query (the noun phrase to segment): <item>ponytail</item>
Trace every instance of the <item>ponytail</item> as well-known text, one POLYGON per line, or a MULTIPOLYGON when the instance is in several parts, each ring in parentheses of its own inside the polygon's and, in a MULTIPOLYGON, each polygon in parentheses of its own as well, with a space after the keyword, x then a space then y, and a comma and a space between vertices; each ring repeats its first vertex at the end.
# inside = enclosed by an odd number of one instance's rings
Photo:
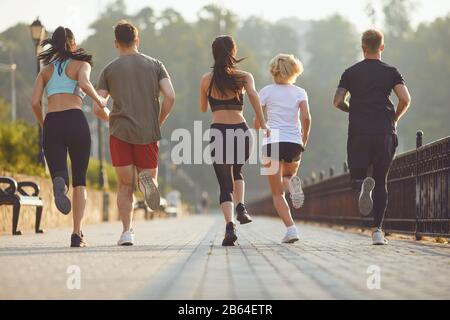
POLYGON ((236 59, 235 55, 237 50, 235 42, 231 36, 221 36, 216 38, 212 45, 213 56, 214 58, 213 73, 209 88, 209 93, 211 93, 213 86, 225 97, 227 90, 234 92, 237 99, 240 99, 240 95, 242 91, 242 84, 236 78, 234 71, 236 69, 236 65, 244 59, 236 59))
POLYGON ((46 50, 39 54, 38 59, 42 61, 46 65, 55 62, 59 62, 58 73, 61 74, 63 70, 62 63, 69 59, 88 62, 92 66, 92 56, 86 53, 85 49, 79 48, 73 52, 70 49, 70 43, 74 40, 74 36, 71 30, 60 26, 54 32, 51 38, 46 39, 41 42, 41 47, 50 46, 46 50))

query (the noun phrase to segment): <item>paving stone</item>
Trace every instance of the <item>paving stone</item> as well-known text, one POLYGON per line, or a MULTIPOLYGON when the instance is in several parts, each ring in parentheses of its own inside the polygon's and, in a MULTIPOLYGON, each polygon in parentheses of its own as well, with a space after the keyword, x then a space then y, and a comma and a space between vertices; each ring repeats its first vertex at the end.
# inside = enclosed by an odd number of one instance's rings
POLYGON ((238 227, 238 246, 224 249, 221 245, 224 229, 223 217, 213 214, 175 219, 136 222, 135 228, 137 244, 133 247, 117 247, 115 243, 121 232, 120 222, 87 226, 84 231, 90 247, 83 249, 72 249, 67 247, 70 237, 70 229, 53 229, 42 235, 28 234, 18 237, 5 235, 0 237, 0 299, 261 299, 450 299, 450 246, 419 243, 405 240, 393 240, 388 247, 373 247, 368 236, 309 225, 298 224, 302 240, 294 245, 280 244, 285 229, 279 219, 260 217, 255 217, 253 224, 238 227), (368 270, 369 266, 379 266, 381 273, 381 290, 371 290, 367 288, 368 270), (77 266, 81 272, 81 288, 73 290, 68 289, 68 266, 77 266))

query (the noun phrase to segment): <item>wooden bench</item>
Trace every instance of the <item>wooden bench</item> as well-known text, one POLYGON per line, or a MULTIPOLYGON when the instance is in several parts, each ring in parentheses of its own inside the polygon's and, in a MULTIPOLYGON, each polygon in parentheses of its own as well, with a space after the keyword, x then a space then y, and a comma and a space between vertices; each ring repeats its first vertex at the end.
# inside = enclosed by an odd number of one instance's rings
POLYGON ((40 229, 40 226, 43 208, 43 201, 39 196, 40 188, 36 183, 27 181, 28 182, 19 182, 9 177, 0 177, 0 206, 5 205, 9 205, 13 206, 12 235, 22 235, 21 231, 17 230, 21 206, 32 206, 36 208, 35 233, 44 233, 44 230, 40 229), (32 189, 32 193, 27 192, 27 188, 32 189), (2 188, 3 184, 7 187, 2 188))

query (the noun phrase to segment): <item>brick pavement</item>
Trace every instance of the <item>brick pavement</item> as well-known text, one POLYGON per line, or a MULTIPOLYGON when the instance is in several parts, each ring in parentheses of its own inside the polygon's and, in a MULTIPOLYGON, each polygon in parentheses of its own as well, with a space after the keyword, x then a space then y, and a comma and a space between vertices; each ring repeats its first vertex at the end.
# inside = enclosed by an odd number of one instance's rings
POLYGON ((256 217, 254 223, 238 228, 239 245, 232 248, 220 247, 225 226, 220 215, 210 215, 135 223, 137 245, 133 247, 115 247, 122 226, 118 223, 101 224, 85 227, 85 232, 89 245, 87 249, 72 249, 67 247, 70 229, 51 229, 44 235, 26 234, 20 237, 0 236, 0 299, 7 299, 206 299, 439 299, 450 299, 450 246, 419 243, 402 240, 394 240, 389 247, 373 247, 367 235, 351 233, 309 225, 299 225, 302 240, 294 245, 279 244, 285 230, 278 219, 256 217), (72 265, 80 266, 81 274, 81 290, 69 290, 66 283, 68 278, 67 268, 72 265), (372 265, 380 267, 381 290, 369 290, 366 283, 369 276, 367 269, 372 265))

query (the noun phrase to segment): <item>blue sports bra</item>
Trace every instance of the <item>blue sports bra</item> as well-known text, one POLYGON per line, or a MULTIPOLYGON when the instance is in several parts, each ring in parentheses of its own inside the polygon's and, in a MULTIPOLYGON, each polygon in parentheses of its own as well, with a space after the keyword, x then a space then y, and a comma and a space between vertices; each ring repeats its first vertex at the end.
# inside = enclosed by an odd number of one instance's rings
POLYGON ((54 65, 53 73, 51 77, 46 86, 47 96, 49 97, 55 94, 59 94, 63 93, 76 95, 83 99, 86 95, 81 89, 78 85, 77 81, 69 78, 66 74, 66 68, 69 63, 72 59, 68 59, 63 62, 57 61, 51 63, 54 65), (61 71, 61 73, 58 72, 61 71))

